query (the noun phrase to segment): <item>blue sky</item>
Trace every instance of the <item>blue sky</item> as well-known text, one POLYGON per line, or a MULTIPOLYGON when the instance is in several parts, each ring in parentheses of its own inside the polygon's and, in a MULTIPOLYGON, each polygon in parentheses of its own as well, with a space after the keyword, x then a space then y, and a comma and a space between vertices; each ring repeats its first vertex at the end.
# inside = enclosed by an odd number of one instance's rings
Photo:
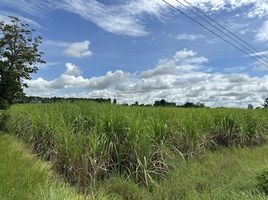
MULTIPOLYGON (((120 103, 132 103, 137 100, 141 103, 151 103, 161 98, 181 104, 187 101, 195 102, 202 102, 209 106, 216 106, 245 107, 250 103, 258 107, 264 97, 268 97, 268 66, 260 64, 185 17, 173 10, 161 0, 46 0, 0 0, 0 20, 8 22, 7 15, 16 15, 36 29, 38 34, 44 38, 40 49, 45 53, 44 58, 47 63, 39 67, 38 73, 32 75, 32 80, 27 81, 29 87, 25 90, 28 95, 117 98, 120 103)), ((204 0, 187 0, 196 6, 259 50, 258 54, 268 56, 267 46, 268 38, 268 0, 216 0, 212 1, 204 0)), ((174 0, 166 0, 171 4, 183 10, 196 19, 198 18, 190 13, 188 9, 183 8, 174 0)))

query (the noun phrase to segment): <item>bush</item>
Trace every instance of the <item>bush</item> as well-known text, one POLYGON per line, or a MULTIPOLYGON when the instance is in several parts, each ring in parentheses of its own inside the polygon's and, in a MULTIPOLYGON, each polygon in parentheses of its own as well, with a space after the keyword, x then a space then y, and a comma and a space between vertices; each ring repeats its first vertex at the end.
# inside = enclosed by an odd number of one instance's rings
POLYGON ((7 123, 9 116, 9 114, 7 112, 3 111, 1 112, 0 113, 0 131, 7 131, 7 123))
POLYGON ((268 195, 268 169, 265 169, 262 173, 257 176, 257 185, 258 189, 262 191, 263 192, 268 195))
POLYGON ((0 110, 7 110, 10 106, 8 101, 2 98, 0 98, 0 110))

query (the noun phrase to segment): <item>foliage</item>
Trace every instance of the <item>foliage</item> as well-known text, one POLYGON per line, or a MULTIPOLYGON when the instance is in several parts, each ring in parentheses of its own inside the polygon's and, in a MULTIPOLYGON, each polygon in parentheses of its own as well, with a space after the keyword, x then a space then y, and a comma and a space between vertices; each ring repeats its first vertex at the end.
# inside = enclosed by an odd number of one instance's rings
POLYGON ((263 108, 268 108, 268 98, 266 98, 265 100, 264 98, 264 103, 262 104, 263 108))
POLYGON ((111 104, 111 100, 110 98, 106 99, 102 98, 77 98, 71 97, 67 98, 63 97, 47 97, 29 96, 22 96, 24 97, 16 98, 13 101, 13 103, 52 103, 68 101, 71 102, 82 101, 87 102, 91 102, 106 103, 111 104))
POLYGON ((176 103, 173 103, 167 102, 163 99, 159 101, 155 101, 154 104, 155 107, 162 106, 166 106, 175 107, 176 105, 176 103))
POLYGON ((0 111, 0 133, 1 131, 3 132, 7 131, 7 122, 9 118, 9 113, 5 111, 0 111))
POLYGON ((76 191, 54 176, 50 165, 39 160, 34 156, 29 153, 24 145, 13 137, 9 135, 0 135, 0 200, 57 200, 61 199, 72 200, 81 200, 86 199, 80 195, 76 191))
POLYGON ((11 117, 8 126, 10 131, 31 144, 33 151, 37 153, 44 158, 54 163, 57 171, 64 175, 70 182, 81 187, 87 187, 90 182, 94 185, 112 174, 116 174, 126 176, 138 183, 150 187, 156 184, 168 174, 172 168, 170 161, 175 156, 187 158, 197 156, 207 149, 217 149, 227 146, 254 146, 262 143, 266 120, 264 110, 214 109, 189 109, 137 107, 128 107, 109 104, 99 104, 92 102, 64 102, 52 104, 37 104, 15 105, 10 109, 11 117))
POLYGON ((248 105, 247 109, 251 109, 250 110, 254 109, 254 108, 252 104, 248 104, 248 105))
MULTIPOLYGON (((88 189, 89 199, 131 199, 131 197, 138 199, 153 199, 157 200, 168 199, 174 199, 195 200, 199 199, 210 200, 212 199, 233 200, 241 199, 246 200, 262 200, 267 199, 267 195, 256 190, 256 174, 261 174, 268 164, 267 155, 268 145, 266 142, 264 145, 253 148, 225 148, 220 151, 206 152, 200 157, 196 157, 190 160, 182 160, 178 156, 174 162, 175 167, 165 180, 160 182, 157 187, 150 188, 149 191, 135 184, 131 181, 116 176, 99 183, 99 187, 94 190, 88 189)), ((46 199, 87 199, 87 197, 82 197, 71 188, 53 175, 50 165, 41 161, 27 152, 25 146, 15 138, 4 134, 0 139, 0 177, 0 199, 11 200, 35 199, 39 200, 46 199)))
POLYGON ((197 104, 190 102, 186 102, 185 104, 181 105, 176 105, 176 103, 172 102, 167 102, 167 101, 163 99, 159 101, 155 101, 153 105, 156 107, 160 107, 158 106, 165 107, 172 107, 187 108, 203 108, 206 106, 202 103, 197 103, 197 104))
MULTIPOLYGON (((10 23, 8 22, 6 23, 2 21, 0 23, 0 96, 1 102, 4 100, 11 103, 14 98, 23 95, 23 87, 27 87, 27 85, 24 81, 28 79, 31 79, 30 74, 36 72, 37 70, 36 64, 45 62, 41 59, 42 53, 38 49, 39 45, 41 42, 41 37, 34 37, 34 30, 30 28, 28 24, 23 23, 16 17, 10 17, 10 23)), ((5 103, 1 103, 0 105, 3 109, 5 107, 5 103)))
POLYGON ((10 106, 9 102, 5 99, 1 98, 0 99, 0 110, 7 110, 10 106))
POLYGON ((176 162, 176 167, 160 185, 152 192, 154 196, 150 199, 172 199, 195 200, 242 200, 263 200, 267 199, 267 195, 263 192, 256 189, 256 175, 262 173, 263 169, 268 166, 267 152, 268 150, 268 144, 266 143, 263 145, 252 148, 225 148, 218 151, 206 152, 201 157, 197 157, 190 160, 183 161, 178 159, 176 162))
POLYGON ((264 171, 257 176, 257 186, 260 190, 268 195, 268 169, 265 169, 264 171))

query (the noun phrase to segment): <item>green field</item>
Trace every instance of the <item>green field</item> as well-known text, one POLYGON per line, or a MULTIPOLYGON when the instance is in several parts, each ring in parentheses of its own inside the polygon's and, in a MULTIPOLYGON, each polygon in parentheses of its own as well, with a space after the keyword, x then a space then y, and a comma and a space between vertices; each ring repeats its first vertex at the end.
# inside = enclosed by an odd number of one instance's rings
POLYGON ((10 116, 5 129, 27 143, 30 149, 41 158, 53 164, 53 169, 78 190, 87 194, 95 194, 104 193, 102 197, 128 199, 266 199, 266 195, 257 186, 257 176, 268 167, 267 145, 265 141, 267 129, 267 120, 268 116, 266 110, 220 109, 194 109, 139 107, 128 107, 113 105, 81 102, 71 103, 66 102, 53 104, 29 104, 12 106, 8 112, 10 116))

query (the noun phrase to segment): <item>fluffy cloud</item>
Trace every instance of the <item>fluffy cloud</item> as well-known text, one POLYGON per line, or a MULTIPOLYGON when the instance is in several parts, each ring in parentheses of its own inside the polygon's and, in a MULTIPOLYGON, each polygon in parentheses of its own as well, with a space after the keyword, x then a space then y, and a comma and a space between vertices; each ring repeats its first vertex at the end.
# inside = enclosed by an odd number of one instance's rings
POLYGON ((172 57, 160 60, 158 65, 151 69, 145 71, 132 73, 124 72, 120 70, 113 72, 108 72, 104 75, 90 78, 83 77, 78 67, 70 63, 66 64, 66 71, 56 79, 48 81, 40 77, 34 80, 28 81, 29 88, 26 91, 28 95, 52 96, 55 94, 58 96, 93 97, 116 98, 122 103, 124 102, 131 103, 137 100, 141 103, 153 103, 155 100, 164 98, 169 101, 173 101, 177 103, 183 103, 187 101, 198 102, 203 102, 209 106, 247 106, 247 104, 252 103, 259 106, 262 99, 268 93, 268 76, 258 77, 252 77, 245 73, 216 73, 209 71, 206 65, 208 60, 193 51, 185 49, 177 52, 172 57), (80 92, 67 93, 66 91, 72 88, 80 92))
POLYGON ((35 80, 31 80, 27 82, 29 86, 29 91, 39 91, 43 87, 44 92, 45 91, 54 90, 68 88, 73 88, 94 89, 101 90, 107 88, 120 88, 121 83, 124 83, 129 77, 131 75, 120 70, 118 70, 114 72, 107 72, 106 75, 97 77, 93 77, 89 79, 83 77, 82 78, 80 69, 75 65, 71 63, 66 63, 65 68, 66 66, 66 71, 57 78, 53 80, 49 81, 44 79, 40 77, 35 80))
POLYGON ((256 39, 259 41, 264 42, 268 41, 268 19, 262 26, 259 30, 256 36, 256 39))
POLYGON ((195 52, 191 50, 183 49, 183 50, 176 52, 173 58, 164 59, 160 60, 158 66, 152 69, 147 70, 140 73, 141 77, 148 78, 161 75, 170 75, 175 74, 182 71, 187 72, 191 72, 191 71, 200 67, 204 64, 208 62, 208 60, 204 57, 202 57, 196 56, 196 52, 195 52))
POLYGON ((80 69, 75 65, 71 63, 66 63, 65 67, 66 65, 66 70, 65 74, 68 75, 79 76, 81 73, 80 69))
POLYGON ((114 72, 108 71, 105 76, 94 77, 90 79, 89 79, 87 88, 88 87, 94 89, 100 89, 98 90, 109 88, 115 89, 119 89, 120 90, 125 82, 127 82, 130 76, 130 74, 128 73, 126 73, 120 70, 118 70, 114 72))
POLYGON ((80 42, 76 42, 72 43, 65 49, 63 53, 68 56, 73 57, 79 58, 88 57, 92 55, 92 53, 89 49, 90 42, 86 40, 87 41, 80 42))
POLYGON ((90 49, 90 41, 86 40, 81 42, 71 42, 52 40, 45 40, 42 45, 42 46, 46 48, 50 48, 53 47, 53 54, 57 54, 62 55, 62 54, 69 57, 80 58, 84 58, 92 56, 93 53, 92 52, 90 49))
POLYGON ((180 64, 181 65, 191 66, 196 67, 194 66, 199 66, 208 62, 208 59, 202 56, 196 56, 197 53, 191 50, 184 49, 184 50, 176 52, 175 56, 174 54, 173 60, 180 64))
POLYGON ((190 57, 194 57, 196 54, 197 53, 191 50, 184 49, 184 50, 176 52, 175 56, 173 58, 176 60, 178 60, 190 57))

